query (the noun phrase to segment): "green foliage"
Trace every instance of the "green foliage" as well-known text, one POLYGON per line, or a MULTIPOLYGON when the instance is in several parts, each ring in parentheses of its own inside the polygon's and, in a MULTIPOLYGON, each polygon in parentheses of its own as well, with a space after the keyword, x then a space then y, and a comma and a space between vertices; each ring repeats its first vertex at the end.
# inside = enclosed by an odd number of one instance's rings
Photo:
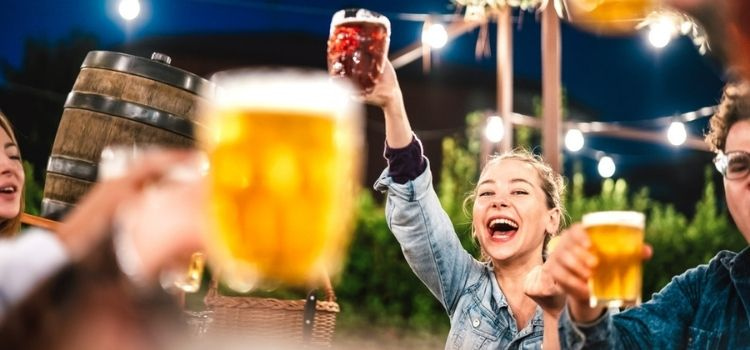
POLYGON ((30 214, 39 215, 43 193, 43 187, 35 181, 34 172, 34 168, 32 164, 25 160, 24 159, 23 165, 25 176, 24 192, 25 198, 25 207, 24 211, 30 214))
POLYGON ((348 260, 336 289, 341 309, 339 328, 353 330, 374 326, 393 326, 404 329, 441 331, 447 329, 448 325, 444 310, 428 290, 413 273, 404 258, 399 245, 387 226, 383 207, 376 203, 369 192, 364 192, 360 197, 357 224, 348 260))
POLYGON ((455 227, 464 248, 474 255, 478 252, 478 247, 471 237, 471 222, 470 217, 471 205, 464 206, 465 199, 473 192, 476 181, 479 176, 479 165, 480 143, 479 139, 472 136, 480 133, 482 113, 472 113, 467 116, 467 123, 466 134, 462 137, 449 137, 444 139, 442 144, 443 158, 443 163, 441 171, 440 182, 437 186, 437 191, 442 205, 455 227))
POLYGON ((646 233, 646 241, 650 243, 654 250, 654 257, 645 265, 644 282, 644 297, 659 290, 675 276, 682 273, 687 269, 707 262, 721 250, 739 251, 748 244, 734 225, 730 223, 728 213, 719 210, 716 202, 715 185, 712 180, 711 167, 707 166, 705 172, 705 185, 702 198, 698 201, 693 219, 689 219, 674 210, 673 206, 660 204, 652 206, 648 219, 646 233))

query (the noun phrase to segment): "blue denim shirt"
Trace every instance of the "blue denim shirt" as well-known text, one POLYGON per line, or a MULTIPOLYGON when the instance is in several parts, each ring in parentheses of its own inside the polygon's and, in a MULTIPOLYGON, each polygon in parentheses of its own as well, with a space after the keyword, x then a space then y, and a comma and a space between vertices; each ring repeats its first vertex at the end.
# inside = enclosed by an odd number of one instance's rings
POLYGON ((387 191, 386 216, 389 227, 399 242, 405 257, 411 268, 445 308, 450 318, 451 327, 445 349, 540 349, 543 331, 542 311, 538 306, 534 317, 524 329, 518 331, 515 319, 494 275, 492 267, 473 258, 461 245, 450 219, 443 209, 433 188, 429 167, 415 179, 402 184, 396 183, 388 174, 387 168, 375 184, 375 190, 387 191))
POLYGON ((574 349, 588 348, 607 349, 750 349, 750 248, 746 248, 738 254, 727 251, 720 252, 707 264, 691 269, 676 277, 647 303, 615 315, 607 313, 592 324, 585 326, 573 324, 566 310, 560 318, 560 338, 563 348, 574 349))

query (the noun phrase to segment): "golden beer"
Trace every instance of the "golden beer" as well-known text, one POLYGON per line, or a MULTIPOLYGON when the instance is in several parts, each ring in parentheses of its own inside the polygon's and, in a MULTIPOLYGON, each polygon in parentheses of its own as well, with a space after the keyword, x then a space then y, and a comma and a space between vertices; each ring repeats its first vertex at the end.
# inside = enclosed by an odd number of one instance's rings
POLYGON ((563 0, 563 17, 575 25, 598 34, 619 35, 629 34, 635 32, 636 26, 646 18, 649 14, 657 9, 659 5, 660 0, 563 0))
POLYGON ((582 220, 584 228, 592 243, 591 250, 598 258, 599 262, 589 280, 590 295, 590 303, 592 307, 603 305, 614 307, 639 304, 641 300, 642 272, 642 253, 644 234, 644 223, 645 219, 643 213, 622 211, 611 211, 607 212, 597 212, 584 215, 582 220))
POLYGON ((321 280, 323 273, 335 274, 339 270, 347 245, 358 183, 362 143, 359 106, 351 102, 352 91, 330 81, 325 73, 315 74, 290 71, 281 72, 244 70, 223 72, 213 79, 227 96, 217 96, 217 103, 205 120, 205 133, 202 138, 209 157, 209 209, 212 234, 209 244, 210 251, 219 268, 223 280, 234 290, 248 290, 263 282, 303 285, 321 280))

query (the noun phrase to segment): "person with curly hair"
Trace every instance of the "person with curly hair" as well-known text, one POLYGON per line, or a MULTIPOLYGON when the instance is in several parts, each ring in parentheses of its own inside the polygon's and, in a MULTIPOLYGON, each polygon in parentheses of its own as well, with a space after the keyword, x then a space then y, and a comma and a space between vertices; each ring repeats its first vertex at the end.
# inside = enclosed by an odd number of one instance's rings
MULTIPOLYGON (((589 290, 587 281, 598 261, 587 248, 592 244, 580 224, 575 224, 562 234, 545 267, 552 277, 568 295, 568 306, 560 318, 560 340, 563 348, 576 349, 584 348, 605 349, 750 349, 750 246, 739 252, 721 251, 706 264, 695 267, 674 278, 648 302, 616 314, 601 307, 589 307, 589 290)), ((714 161, 716 168, 723 176, 724 191, 729 212, 746 241, 750 242, 750 91, 746 82, 727 85, 718 112, 712 117, 706 141, 716 154, 714 161)), ((647 247, 644 256, 650 255, 647 247)))

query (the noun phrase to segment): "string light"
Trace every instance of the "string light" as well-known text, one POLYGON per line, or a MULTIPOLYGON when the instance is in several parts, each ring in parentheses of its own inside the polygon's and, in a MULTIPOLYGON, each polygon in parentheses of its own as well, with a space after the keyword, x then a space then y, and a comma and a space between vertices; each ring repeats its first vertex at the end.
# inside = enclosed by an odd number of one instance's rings
POLYGON ((676 146, 682 145, 686 140, 687 134, 685 126, 682 122, 676 121, 672 122, 668 129, 667 134, 668 141, 673 145, 676 146))
POLYGON ((582 149, 584 145, 584 139, 583 135, 581 131, 577 129, 571 129, 566 132, 565 138, 565 145, 568 150, 572 152, 576 152, 582 149))
POLYGON ((675 29, 676 25, 668 16, 662 16, 650 23, 649 26, 648 39, 653 47, 660 49, 668 45, 676 31, 675 29))
POLYGON ((684 35, 690 38, 700 54, 704 54, 710 49, 704 28, 696 23, 691 17, 680 12, 664 10, 655 11, 648 15, 645 20, 638 24, 635 28, 648 28, 648 32, 647 36, 650 43, 657 48, 662 48, 669 44, 672 38, 677 35, 684 35))
POLYGON ((121 0, 118 6, 118 10, 121 17, 127 21, 133 20, 140 14, 141 6, 139 0, 121 0))
POLYGON ((615 164, 612 158, 608 156, 604 156, 600 158, 597 169, 601 177, 605 178, 609 178, 613 176, 615 172, 616 168, 615 164))
POLYGON ((502 140, 505 131, 502 118, 498 116, 491 116, 487 118, 487 122, 485 130, 485 135, 488 140, 493 143, 496 143, 502 140))
POLYGON ((438 23, 426 24, 422 33, 422 42, 429 45, 433 48, 438 49, 444 47, 448 40, 447 32, 445 28, 442 24, 438 23))

